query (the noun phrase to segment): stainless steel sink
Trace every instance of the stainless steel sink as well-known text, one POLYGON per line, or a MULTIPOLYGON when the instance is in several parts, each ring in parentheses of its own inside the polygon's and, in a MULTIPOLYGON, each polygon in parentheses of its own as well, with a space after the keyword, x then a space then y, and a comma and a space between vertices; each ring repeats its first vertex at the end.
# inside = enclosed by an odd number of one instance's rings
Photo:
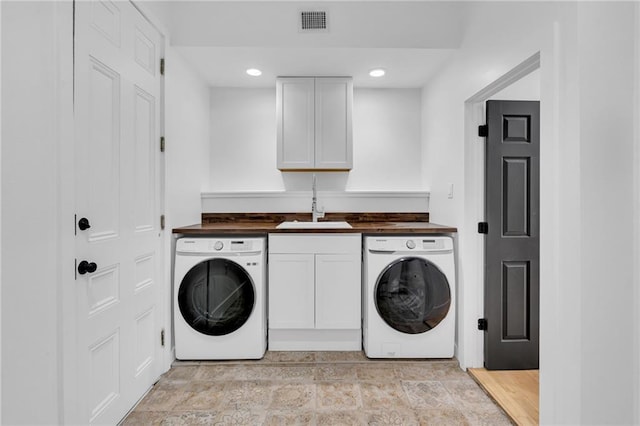
POLYGON ((277 229, 349 229, 353 227, 350 224, 344 221, 332 221, 314 222, 292 221, 285 221, 276 226, 277 229))

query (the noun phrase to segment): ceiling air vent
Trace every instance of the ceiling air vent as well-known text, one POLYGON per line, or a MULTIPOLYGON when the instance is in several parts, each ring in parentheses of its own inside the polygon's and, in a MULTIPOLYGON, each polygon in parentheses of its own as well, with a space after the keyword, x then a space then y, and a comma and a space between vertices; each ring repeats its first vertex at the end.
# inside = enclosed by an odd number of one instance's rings
POLYGON ((301 11, 300 14, 300 28, 299 26, 301 32, 328 32, 327 21, 327 15, 326 11, 301 11))

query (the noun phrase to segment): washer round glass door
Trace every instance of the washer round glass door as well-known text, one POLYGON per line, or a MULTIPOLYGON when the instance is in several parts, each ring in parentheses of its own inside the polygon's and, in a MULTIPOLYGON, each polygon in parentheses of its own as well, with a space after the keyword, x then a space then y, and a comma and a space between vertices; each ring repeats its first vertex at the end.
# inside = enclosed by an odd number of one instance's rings
POLYGON ((219 336, 231 333, 240 328, 249 318, 254 307, 255 295, 254 285, 248 273, 238 264, 226 259, 211 259, 198 264, 189 271, 181 282, 178 292, 178 303, 181 314, 187 323, 195 330, 206 335, 219 336))
POLYGON ((409 334, 420 334, 435 328, 447 315, 451 302, 450 286, 446 277, 436 265, 425 259, 413 257, 398 259, 386 267, 377 280, 374 292, 375 304, 379 314, 386 323, 397 331, 409 334))

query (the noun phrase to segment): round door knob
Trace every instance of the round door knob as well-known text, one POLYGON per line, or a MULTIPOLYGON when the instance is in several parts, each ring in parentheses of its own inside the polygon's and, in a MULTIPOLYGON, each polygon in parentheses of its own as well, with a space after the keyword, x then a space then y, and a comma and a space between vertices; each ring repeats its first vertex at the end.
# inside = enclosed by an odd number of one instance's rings
POLYGON ((90 228, 91 227, 88 219, 83 217, 78 222, 78 228, 82 231, 83 231, 90 228))
POLYGON ((406 243, 407 248, 412 249, 414 249, 416 246, 415 241, 411 240, 408 240, 406 243))
POLYGON ((214 244, 214 248, 216 251, 220 251, 223 247, 224 246, 223 242, 219 241, 218 241, 214 244))
POLYGON ((89 262, 85 260, 82 260, 78 265, 78 272, 81 276, 87 273, 92 273, 96 271, 97 269, 97 264, 93 262, 89 262))

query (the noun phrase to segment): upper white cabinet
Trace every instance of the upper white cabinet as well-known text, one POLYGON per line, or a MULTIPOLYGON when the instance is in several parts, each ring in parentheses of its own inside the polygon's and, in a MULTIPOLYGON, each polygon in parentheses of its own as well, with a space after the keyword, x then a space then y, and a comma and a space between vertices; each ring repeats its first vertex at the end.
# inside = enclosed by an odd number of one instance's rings
POLYGON ((277 79, 277 167, 281 170, 301 171, 306 170, 350 170, 352 166, 352 125, 353 83, 350 77, 285 77, 277 79))

